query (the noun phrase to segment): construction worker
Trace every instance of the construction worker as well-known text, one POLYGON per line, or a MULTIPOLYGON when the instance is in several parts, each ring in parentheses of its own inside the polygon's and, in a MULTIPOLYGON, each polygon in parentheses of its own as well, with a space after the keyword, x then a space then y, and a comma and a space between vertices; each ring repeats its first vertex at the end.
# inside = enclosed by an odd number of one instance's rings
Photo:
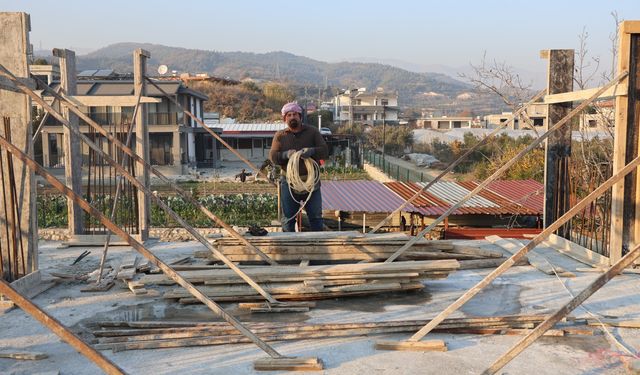
POLYGON ((295 101, 284 105, 281 111, 282 117, 287 127, 275 134, 269 156, 271 161, 276 165, 280 165, 283 171, 280 183, 281 206, 283 211, 282 228, 284 232, 293 232, 295 228, 295 219, 302 205, 306 212, 312 231, 323 231, 322 206, 322 200, 320 186, 320 179, 314 180, 312 186, 307 186, 308 191, 297 190, 295 185, 296 181, 308 181, 307 159, 313 159, 316 163, 328 156, 328 146, 317 128, 302 123, 302 109, 295 101), (295 170, 287 171, 289 160, 299 151, 300 162, 295 170), (288 181, 287 175, 291 179, 295 179, 295 181, 288 181))

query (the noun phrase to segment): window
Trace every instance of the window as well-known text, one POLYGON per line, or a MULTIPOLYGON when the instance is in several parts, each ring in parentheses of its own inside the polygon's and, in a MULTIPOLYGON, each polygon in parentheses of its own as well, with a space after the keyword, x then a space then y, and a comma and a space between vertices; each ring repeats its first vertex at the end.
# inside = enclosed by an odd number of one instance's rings
POLYGON ((382 106, 386 106, 389 105, 388 99, 381 99, 381 101, 380 101, 382 106))
POLYGON ((544 119, 542 118, 534 118, 533 121, 533 125, 536 126, 544 126, 544 119))
POLYGON ((593 128, 597 127, 597 120, 591 119, 589 121, 588 119, 588 124, 589 128, 593 128))
POLYGON ((238 149, 251 149, 252 147, 252 140, 250 139, 245 138, 242 138, 238 139, 238 149))

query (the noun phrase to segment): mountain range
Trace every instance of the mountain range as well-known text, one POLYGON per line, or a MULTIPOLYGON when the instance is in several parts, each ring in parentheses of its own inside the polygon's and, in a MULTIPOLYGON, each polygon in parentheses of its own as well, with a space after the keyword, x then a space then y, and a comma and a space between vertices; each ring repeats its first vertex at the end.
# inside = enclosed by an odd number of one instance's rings
POLYGON ((323 89, 330 96, 343 89, 366 87, 369 91, 381 87, 386 91, 397 91, 399 96, 399 104, 402 108, 425 109, 446 114, 465 112, 475 114, 504 110, 496 98, 472 93, 473 86, 442 73, 418 73, 387 64, 354 62, 323 62, 281 51, 265 53, 237 52, 224 52, 190 49, 145 43, 117 43, 77 57, 77 70, 92 69, 112 69, 118 72, 132 72, 132 53, 137 48, 142 48, 150 52, 151 56, 148 62, 148 72, 155 72, 158 66, 167 65, 170 71, 197 73, 208 73, 209 75, 239 80, 249 78, 259 81, 278 81, 307 88, 309 92, 314 94, 323 89))

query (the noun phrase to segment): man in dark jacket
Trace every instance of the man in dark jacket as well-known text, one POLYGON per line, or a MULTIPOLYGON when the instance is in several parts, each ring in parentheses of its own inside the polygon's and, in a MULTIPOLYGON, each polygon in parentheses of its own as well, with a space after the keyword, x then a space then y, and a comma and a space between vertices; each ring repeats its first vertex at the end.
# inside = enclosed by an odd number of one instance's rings
MULTIPOLYGON (((298 193, 291 190, 285 176, 289 159, 295 152, 301 151, 301 159, 310 158, 316 161, 327 158, 328 154, 328 148, 326 143, 317 128, 302 124, 302 108, 296 103, 286 103, 281 110, 283 120, 288 127, 279 131, 275 134, 269 156, 273 163, 281 166, 283 171, 280 186, 281 203, 284 216, 282 223, 283 232, 291 232, 295 230, 295 217, 302 203, 307 201, 304 208, 308 217, 312 231, 323 231, 322 206, 322 200, 319 179, 311 193, 298 193)), ((309 173, 302 159, 298 166, 299 175, 303 181, 309 173)))

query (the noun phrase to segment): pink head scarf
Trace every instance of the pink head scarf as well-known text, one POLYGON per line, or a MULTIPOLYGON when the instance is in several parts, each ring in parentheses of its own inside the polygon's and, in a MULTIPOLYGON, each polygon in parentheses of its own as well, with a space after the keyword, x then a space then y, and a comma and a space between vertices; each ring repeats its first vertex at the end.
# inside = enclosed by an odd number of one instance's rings
POLYGON ((284 116, 289 112, 296 112, 300 114, 302 114, 302 109, 298 104, 294 102, 292 102, 285 104, 282 108, 281 112, 282 116, 284 116))

